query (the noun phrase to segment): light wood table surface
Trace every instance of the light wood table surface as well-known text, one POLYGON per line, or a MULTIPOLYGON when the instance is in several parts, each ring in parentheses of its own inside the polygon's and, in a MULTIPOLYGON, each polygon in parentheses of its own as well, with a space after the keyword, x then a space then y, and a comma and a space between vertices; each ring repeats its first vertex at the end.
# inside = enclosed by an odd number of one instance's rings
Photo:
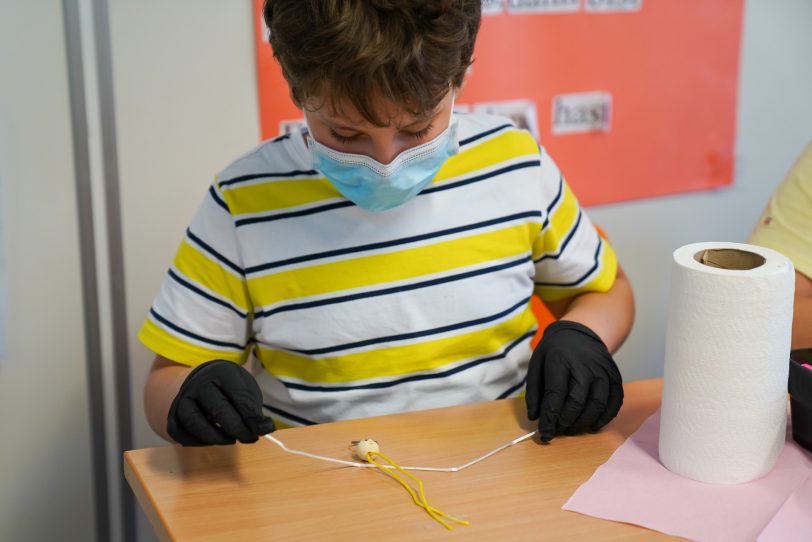
MULTIPOLYGON (((555 438, 549 446, 540 444, 536 435, 460 472, 414 472, 423 480, 429 504, 471 522, 448 531, 418 508, 400 485, 376 469, 355 469, 286 453, 275 444, 263 438, 257 444, 195 448, 169 446, 125 452, 125 475, 161 540, 399 540, 463 538, 467 540, 664 540, 672 538, 640 527, 597 519, 560 509, 570 496, 660 404, 661 379, 627 383, 625 403, 618 417, 597 434, 555 438)), ((523 399, 511 399, 281 430, 273 434, 290 448, 350 460, 349 441, 369 437, 378 440, 384 453, 403 465, 446 467, 460 465, 536 428, 526 420, 523 399)))

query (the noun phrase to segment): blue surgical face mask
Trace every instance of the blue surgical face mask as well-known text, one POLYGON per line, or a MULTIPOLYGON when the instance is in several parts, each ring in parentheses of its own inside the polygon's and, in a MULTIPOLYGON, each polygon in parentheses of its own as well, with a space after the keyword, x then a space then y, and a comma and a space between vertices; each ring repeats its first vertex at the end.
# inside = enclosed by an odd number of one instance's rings
POLYGON ((318 142, 308 135, 308 145, 316 168, 338 189, 340 193, 360 207, 370 211, 382 211, 401 205, 416 196, 430 183, 446 160, 458 152, 457 125, 453 118, 445 130, 435 138, 423 144, 406 150, 398 155, 388 164, 382 164, 368 156, 337 151, 318 142))

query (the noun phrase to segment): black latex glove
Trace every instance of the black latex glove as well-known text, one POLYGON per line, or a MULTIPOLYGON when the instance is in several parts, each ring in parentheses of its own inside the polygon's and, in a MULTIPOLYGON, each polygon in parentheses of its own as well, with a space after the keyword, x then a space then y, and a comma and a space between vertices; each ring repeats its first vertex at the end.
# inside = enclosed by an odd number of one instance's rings
POLYGON ((603 341, 588 327, 576 322, 560 320, 548 326, 533 353, 528 370, 526 388, 526 403, 529 420, 539 420, 539 431, 542 442, 549 442, 555 435, 562 434, 572 435, 588 431, 597 431, 616 416, 623 402, 622 378, 618 368, 603 341))
POLYGON ((253 376, 238 364, 223 360, 215 360, 201 364, 192 370, 183 383, 169 410, 166 432, 178 443, 185 446, 201 446, 215 444, 233 444, 238 440, 243 443, 257 442, 259 436, 269 433, 275 429, 273 421, 262 414, 262 393, 253 376))

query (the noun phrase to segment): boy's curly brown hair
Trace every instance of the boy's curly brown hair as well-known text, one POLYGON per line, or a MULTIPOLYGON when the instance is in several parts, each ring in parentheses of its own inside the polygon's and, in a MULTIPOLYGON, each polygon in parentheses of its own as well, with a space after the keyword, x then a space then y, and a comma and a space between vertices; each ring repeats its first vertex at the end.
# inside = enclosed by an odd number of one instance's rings
POLYGON ((326 105, 341 114, 341 102, 345 100, 366 120, 376 126, 387 126, 390 119, 380 118, 381 112, 374 108, 373 96, 387 99, 416 116, 431 114, 451 87, 460 87, 470 64, 481 17, 481 0, 264 0, 263 17, 270 31, 270 45, 281 66, 295 102, 300 107, 310 100, 321 99, 315 108, 326 105))

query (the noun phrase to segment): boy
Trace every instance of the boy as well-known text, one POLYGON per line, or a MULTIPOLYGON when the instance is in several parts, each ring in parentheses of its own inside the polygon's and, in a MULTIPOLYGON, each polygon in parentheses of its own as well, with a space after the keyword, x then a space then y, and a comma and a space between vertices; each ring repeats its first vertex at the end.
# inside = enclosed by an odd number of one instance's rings
POLYGON ((254 441, 278 425, 299 425, 515 396, 525 387, 529 418, 538 419, 541 439, 599 429, 616 415, 622 402, 622 378, 610 354, 624 341, 634 316, 631 290, 608 243, 601 239, 548 156, 528 134, 500 117, 452 114, 455 95, 469 66, 480 21, 480 0, 267 0, 263 9, 272 48, 283 69, 293 100, 304 110, 308 131, 270 140, 234 162, 218 176, 192 222, 139 336, 157 355, 145 391, 146 414, 154 431, 185 446, 254 441), (533 293, 540 296, 560 320, 548 327, 534 353, 529 344, 537 325, 529 304, 533 293), (256 359, 253 376, 241 366, 252 353, 256 359))

